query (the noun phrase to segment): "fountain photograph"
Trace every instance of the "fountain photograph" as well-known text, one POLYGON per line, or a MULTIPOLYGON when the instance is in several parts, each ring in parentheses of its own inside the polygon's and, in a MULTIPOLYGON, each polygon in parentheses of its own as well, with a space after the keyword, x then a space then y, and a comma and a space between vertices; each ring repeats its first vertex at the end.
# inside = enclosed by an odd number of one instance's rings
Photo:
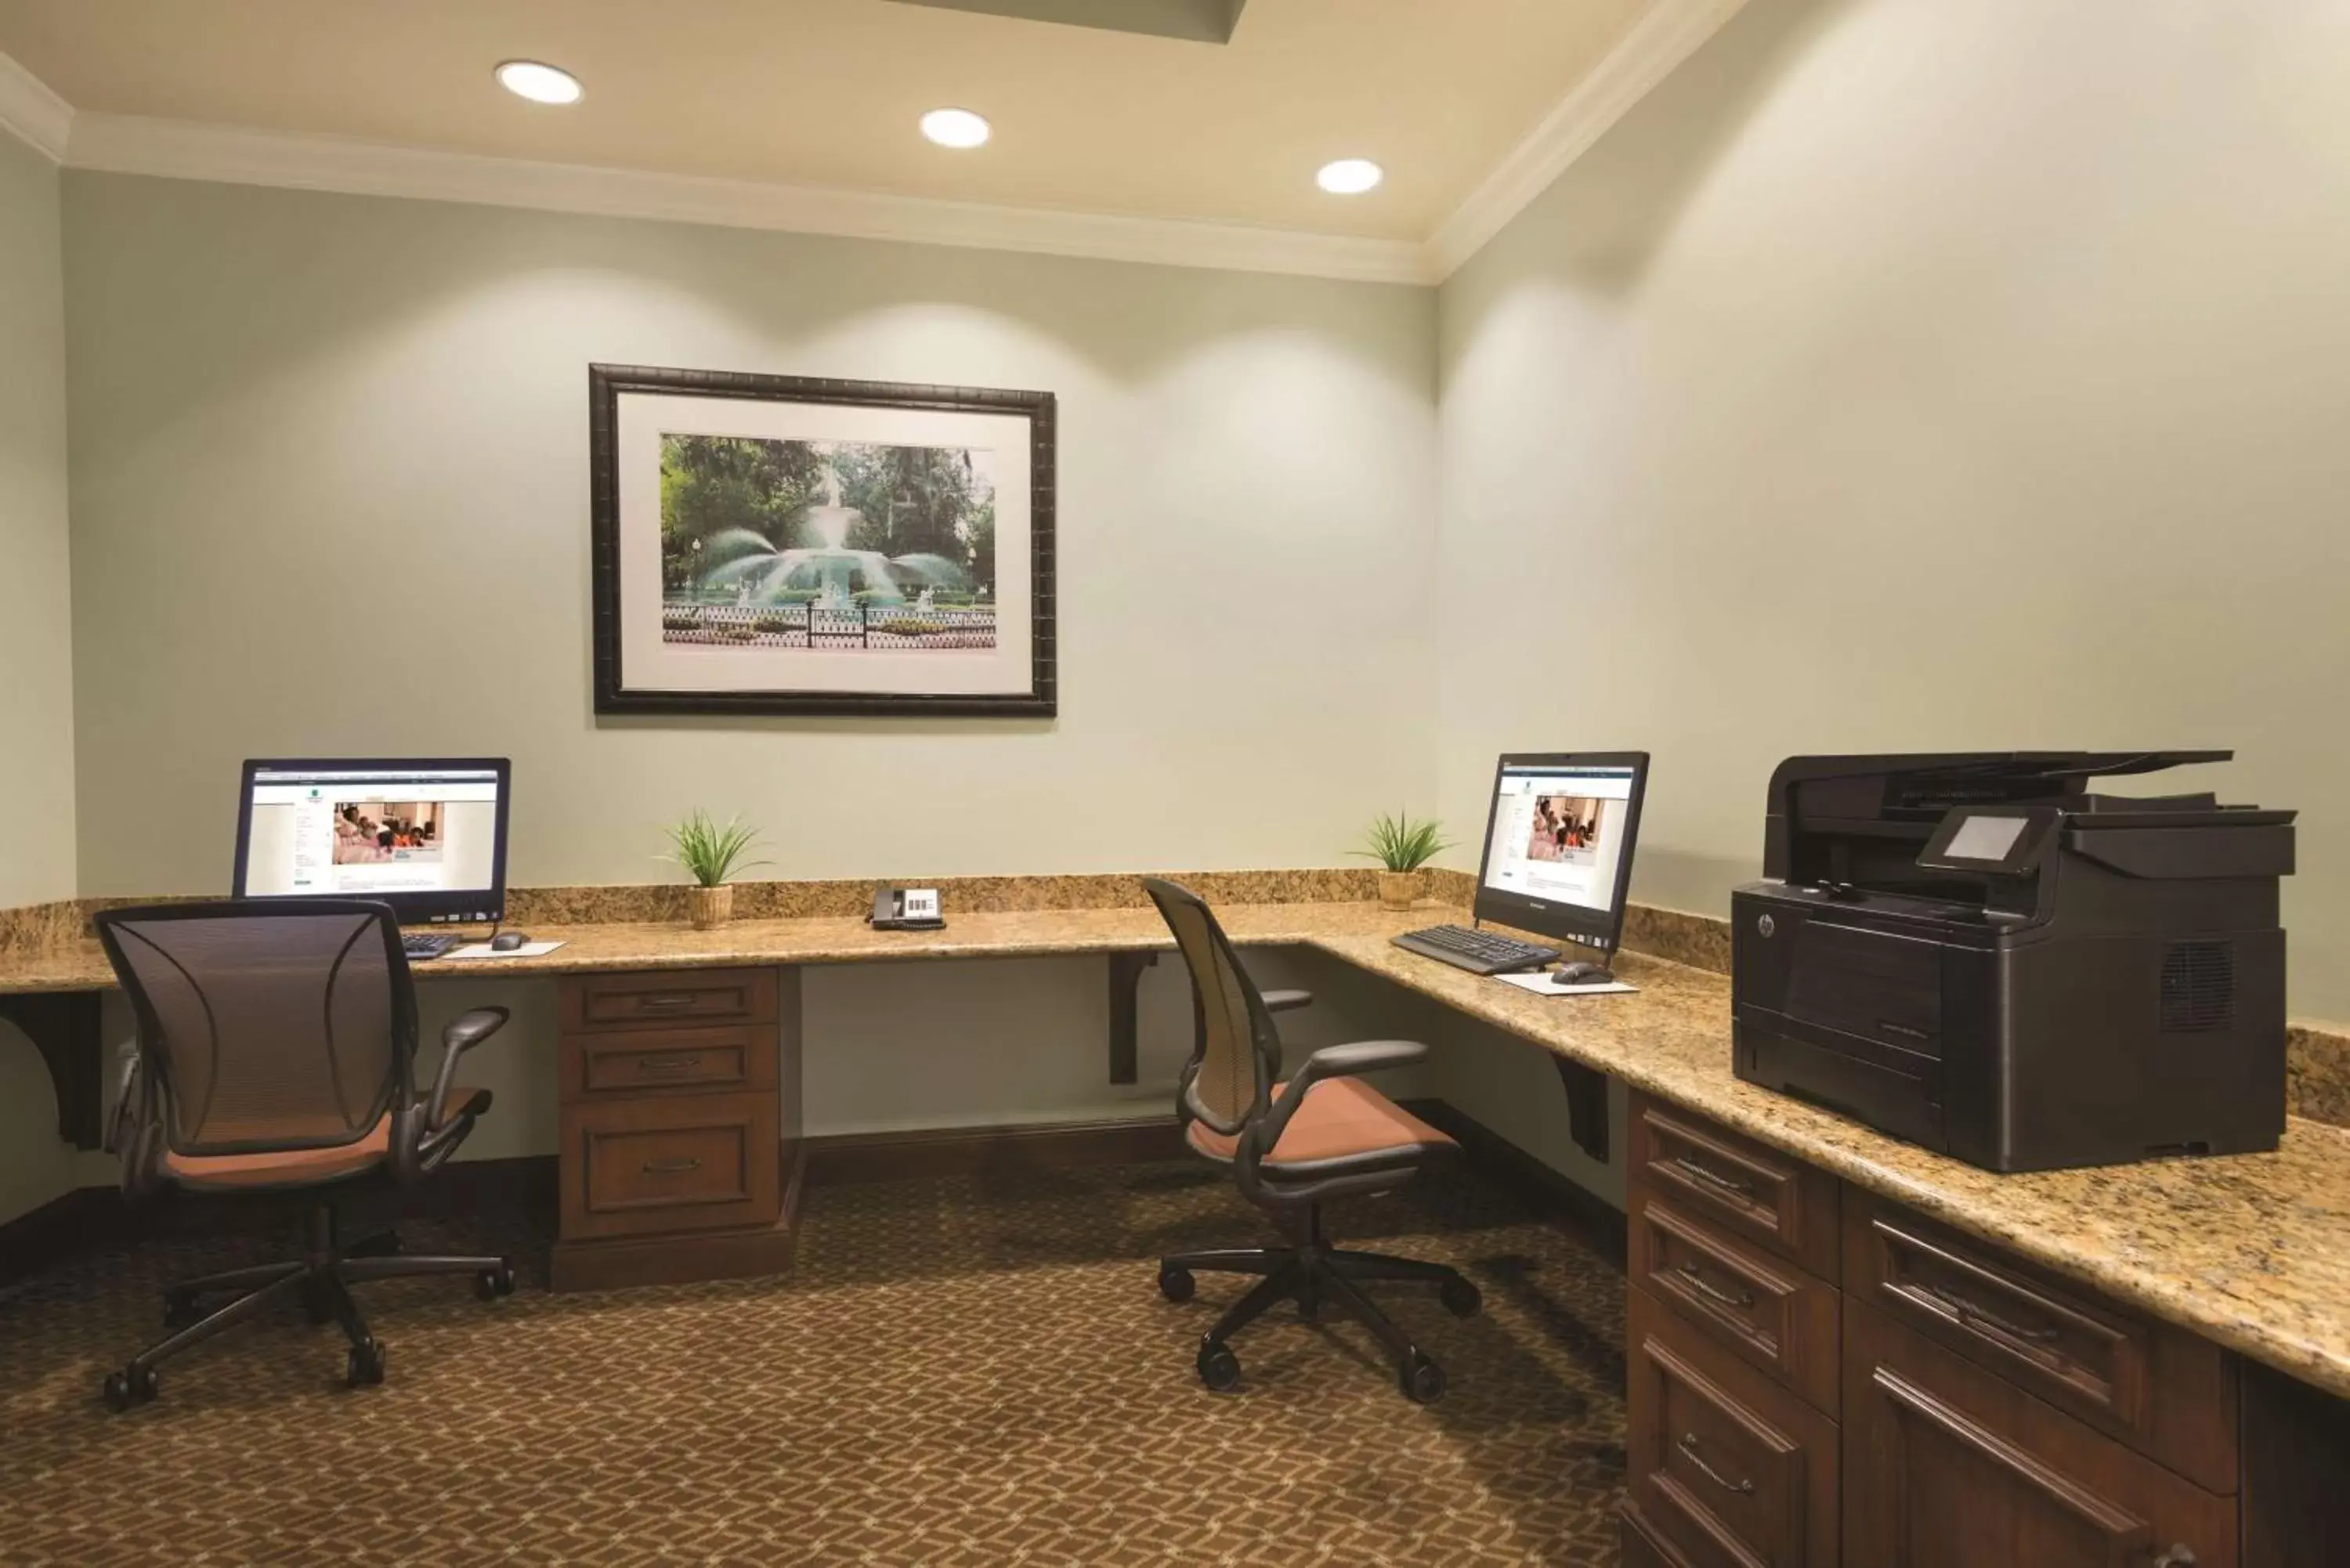
POLYGON ((596 700, 598 713, 826 714, 1038 718, 1055 712, 1055 400, 1052 393, 595 364, 589 368, 589 482, 596 700))
POLYGON ((661 638, 666 644, 781 648, 964 649, 995 645, 995 455, 993 451, 664 433, 660 446, 661 638))

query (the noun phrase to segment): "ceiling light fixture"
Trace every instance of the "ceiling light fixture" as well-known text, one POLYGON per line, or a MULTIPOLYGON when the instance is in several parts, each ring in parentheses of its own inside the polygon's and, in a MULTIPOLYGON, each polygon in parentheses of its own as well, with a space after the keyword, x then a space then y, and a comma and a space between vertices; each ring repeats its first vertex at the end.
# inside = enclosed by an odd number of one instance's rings
POLYGON ((1326 164, 1317 172, 1316 182, 1323 191, 1336 194, 1348 195, 1363 193, 1374 189, 1383 181, 1384 171, 1378 164, 1363 159, 1344 159, 1326 164))
POLYGON ((943 147, 962 150, 976 148, 987 142, 992 133, 989 122, 982 116, 967 109, 949 108, 932 110, 923 116, 920 123, 922 134, 930 140, 943 147))
POLYGON ((551 105, 569 105, 582 99, 584 89, 577 78, 556 67, 533 61, 516 59, 501 63, 495 69, 495 79, 510 92, 534 102, 551 105))

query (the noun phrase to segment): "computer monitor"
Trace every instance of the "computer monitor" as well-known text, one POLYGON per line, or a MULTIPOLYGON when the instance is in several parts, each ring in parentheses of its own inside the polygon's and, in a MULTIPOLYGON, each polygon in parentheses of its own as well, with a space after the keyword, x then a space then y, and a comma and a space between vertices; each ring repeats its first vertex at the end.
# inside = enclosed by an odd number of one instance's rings
POLYGON ((1648 762, 1645 753, 1506 754, 1500 758, 1474 902, 1475 916, 1555 939, 1585 942, 1612 952, 1619 940, 1648 762))
POLYGON ((365 898, 387 903, 404 924, 503 919, 511 764, 506 758, 421 760, 249 760, 244 765, 234 890, 238 898, 310 897, 365 898))

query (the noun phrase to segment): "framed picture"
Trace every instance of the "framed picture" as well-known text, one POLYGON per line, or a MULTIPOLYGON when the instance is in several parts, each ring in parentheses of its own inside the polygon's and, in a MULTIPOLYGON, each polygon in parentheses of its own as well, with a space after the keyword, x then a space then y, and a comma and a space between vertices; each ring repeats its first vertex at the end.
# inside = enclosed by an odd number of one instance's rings
POLYGON ((589 368, 596 711, 599 713, 1051 716, 1055 711, 1054 624, 1055 400, 1053 394, 598 365, 589 368))

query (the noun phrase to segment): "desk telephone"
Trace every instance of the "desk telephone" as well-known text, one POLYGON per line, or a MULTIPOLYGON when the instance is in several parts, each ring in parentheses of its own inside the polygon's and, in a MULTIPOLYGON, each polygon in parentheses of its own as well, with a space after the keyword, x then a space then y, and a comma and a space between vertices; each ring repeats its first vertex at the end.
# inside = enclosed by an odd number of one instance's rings
POLYGON ((877 889, 868 922, 875 929, 933 929, 944 927, 939 892, 935 888, 884 887, 877 889))

